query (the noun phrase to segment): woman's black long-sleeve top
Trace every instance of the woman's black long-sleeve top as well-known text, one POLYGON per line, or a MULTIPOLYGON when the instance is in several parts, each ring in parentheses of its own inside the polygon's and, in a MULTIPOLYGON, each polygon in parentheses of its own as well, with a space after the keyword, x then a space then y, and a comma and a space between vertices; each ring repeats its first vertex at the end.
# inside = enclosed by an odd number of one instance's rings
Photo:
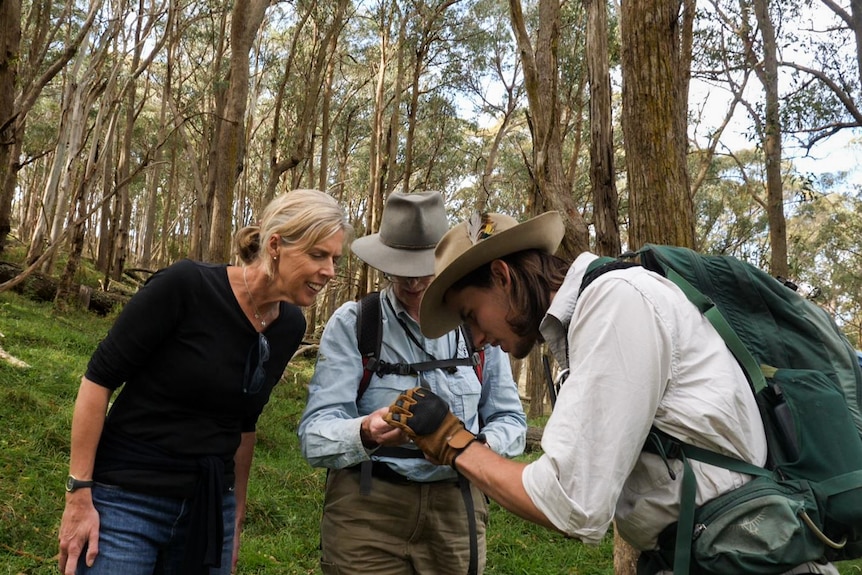
POLYGON ((263 332, 269 343, 271 355, 265 363, 266 379, 261 391, 252 395, 243 392, 243 380, 247 362, 257 365, 259 334, 243 312, 231 288, 226 266, 183 260, 154 274, 126 305, 91 359, 85 377, 111 390, 122 387, 109 411, 96 459, 95 480, 133 490, 168 496, 193 497, 197 474, 169 466, 130 464, 128 460, 140 459, 134 453, 163 454, 166 458, 199 460, 214 455, 225 463, 225 486, 233 485, 233 456, 239 445, 242 432, 253 431, 261 411, 304 335, 306 323, 299 307, 281 302, 279 316, 263 332))

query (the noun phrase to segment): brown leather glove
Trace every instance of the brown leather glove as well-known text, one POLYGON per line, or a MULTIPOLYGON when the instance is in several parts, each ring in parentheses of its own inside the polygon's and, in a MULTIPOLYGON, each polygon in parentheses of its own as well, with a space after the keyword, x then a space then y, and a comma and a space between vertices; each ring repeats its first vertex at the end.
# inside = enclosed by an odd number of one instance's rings
POLYGON ((418 387, 403 392, 391 406, 384 418, 390 425, 401 428, 428 457, 441 464, 453 466, 456 457, 471 443, 476 440, 476 436, 465 428, 463 423, 451 413, 447 404, 439 397, 429 390, 418 387))

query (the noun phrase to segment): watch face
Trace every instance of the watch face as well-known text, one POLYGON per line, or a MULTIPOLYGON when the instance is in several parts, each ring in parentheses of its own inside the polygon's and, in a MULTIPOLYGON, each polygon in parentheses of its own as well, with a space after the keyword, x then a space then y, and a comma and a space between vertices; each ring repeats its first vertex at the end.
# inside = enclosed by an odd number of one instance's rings
POLYGON ((94 484, 92 480, 87 481, 83 480, 78 480, 73 475, 68 475, 66 482, 66 491, 72 492, 80 488, 90 487, 94 484))

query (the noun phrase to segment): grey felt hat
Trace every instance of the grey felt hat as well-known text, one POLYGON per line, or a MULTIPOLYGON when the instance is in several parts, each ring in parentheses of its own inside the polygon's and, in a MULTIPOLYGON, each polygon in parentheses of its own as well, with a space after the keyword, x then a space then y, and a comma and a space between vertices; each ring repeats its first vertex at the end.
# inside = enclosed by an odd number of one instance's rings
POLYGON ((391 193, 384 207, 379 232, 356 239, 351 246, 353 253, 371 266, 387 274, 405 277, 420 277, 434 274, 434 250, 437 243, 449 229, 442 195, 435 191, 406 193, 391 193))

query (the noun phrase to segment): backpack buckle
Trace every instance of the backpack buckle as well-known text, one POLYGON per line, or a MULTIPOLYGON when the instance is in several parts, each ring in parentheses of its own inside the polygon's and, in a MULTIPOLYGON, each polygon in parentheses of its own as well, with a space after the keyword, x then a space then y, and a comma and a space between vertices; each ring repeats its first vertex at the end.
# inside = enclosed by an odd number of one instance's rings
POLYGON ((375 357, 370 357, 365 365, 366 370, 373 373, 377 373, 378 376, 381 375, 377 370, 382 368, 380 360, 375 357))
POLYGON ((393 373, 403 376, 409 375, 413 375, 415 373, 410 364, 399 363, 393 366, 394 368, 393 373))
POLYGON ((671 467, 670 460, 674 459, 678 459, 682 451, 681 445, 677 442, 670 439, 662 438, 658 431, 652 430, 648 436, 647 444, 651 444, 653 449, 649 450, 660 457, 665 465, 671 480, 676 480, 676 474, 671 467))

